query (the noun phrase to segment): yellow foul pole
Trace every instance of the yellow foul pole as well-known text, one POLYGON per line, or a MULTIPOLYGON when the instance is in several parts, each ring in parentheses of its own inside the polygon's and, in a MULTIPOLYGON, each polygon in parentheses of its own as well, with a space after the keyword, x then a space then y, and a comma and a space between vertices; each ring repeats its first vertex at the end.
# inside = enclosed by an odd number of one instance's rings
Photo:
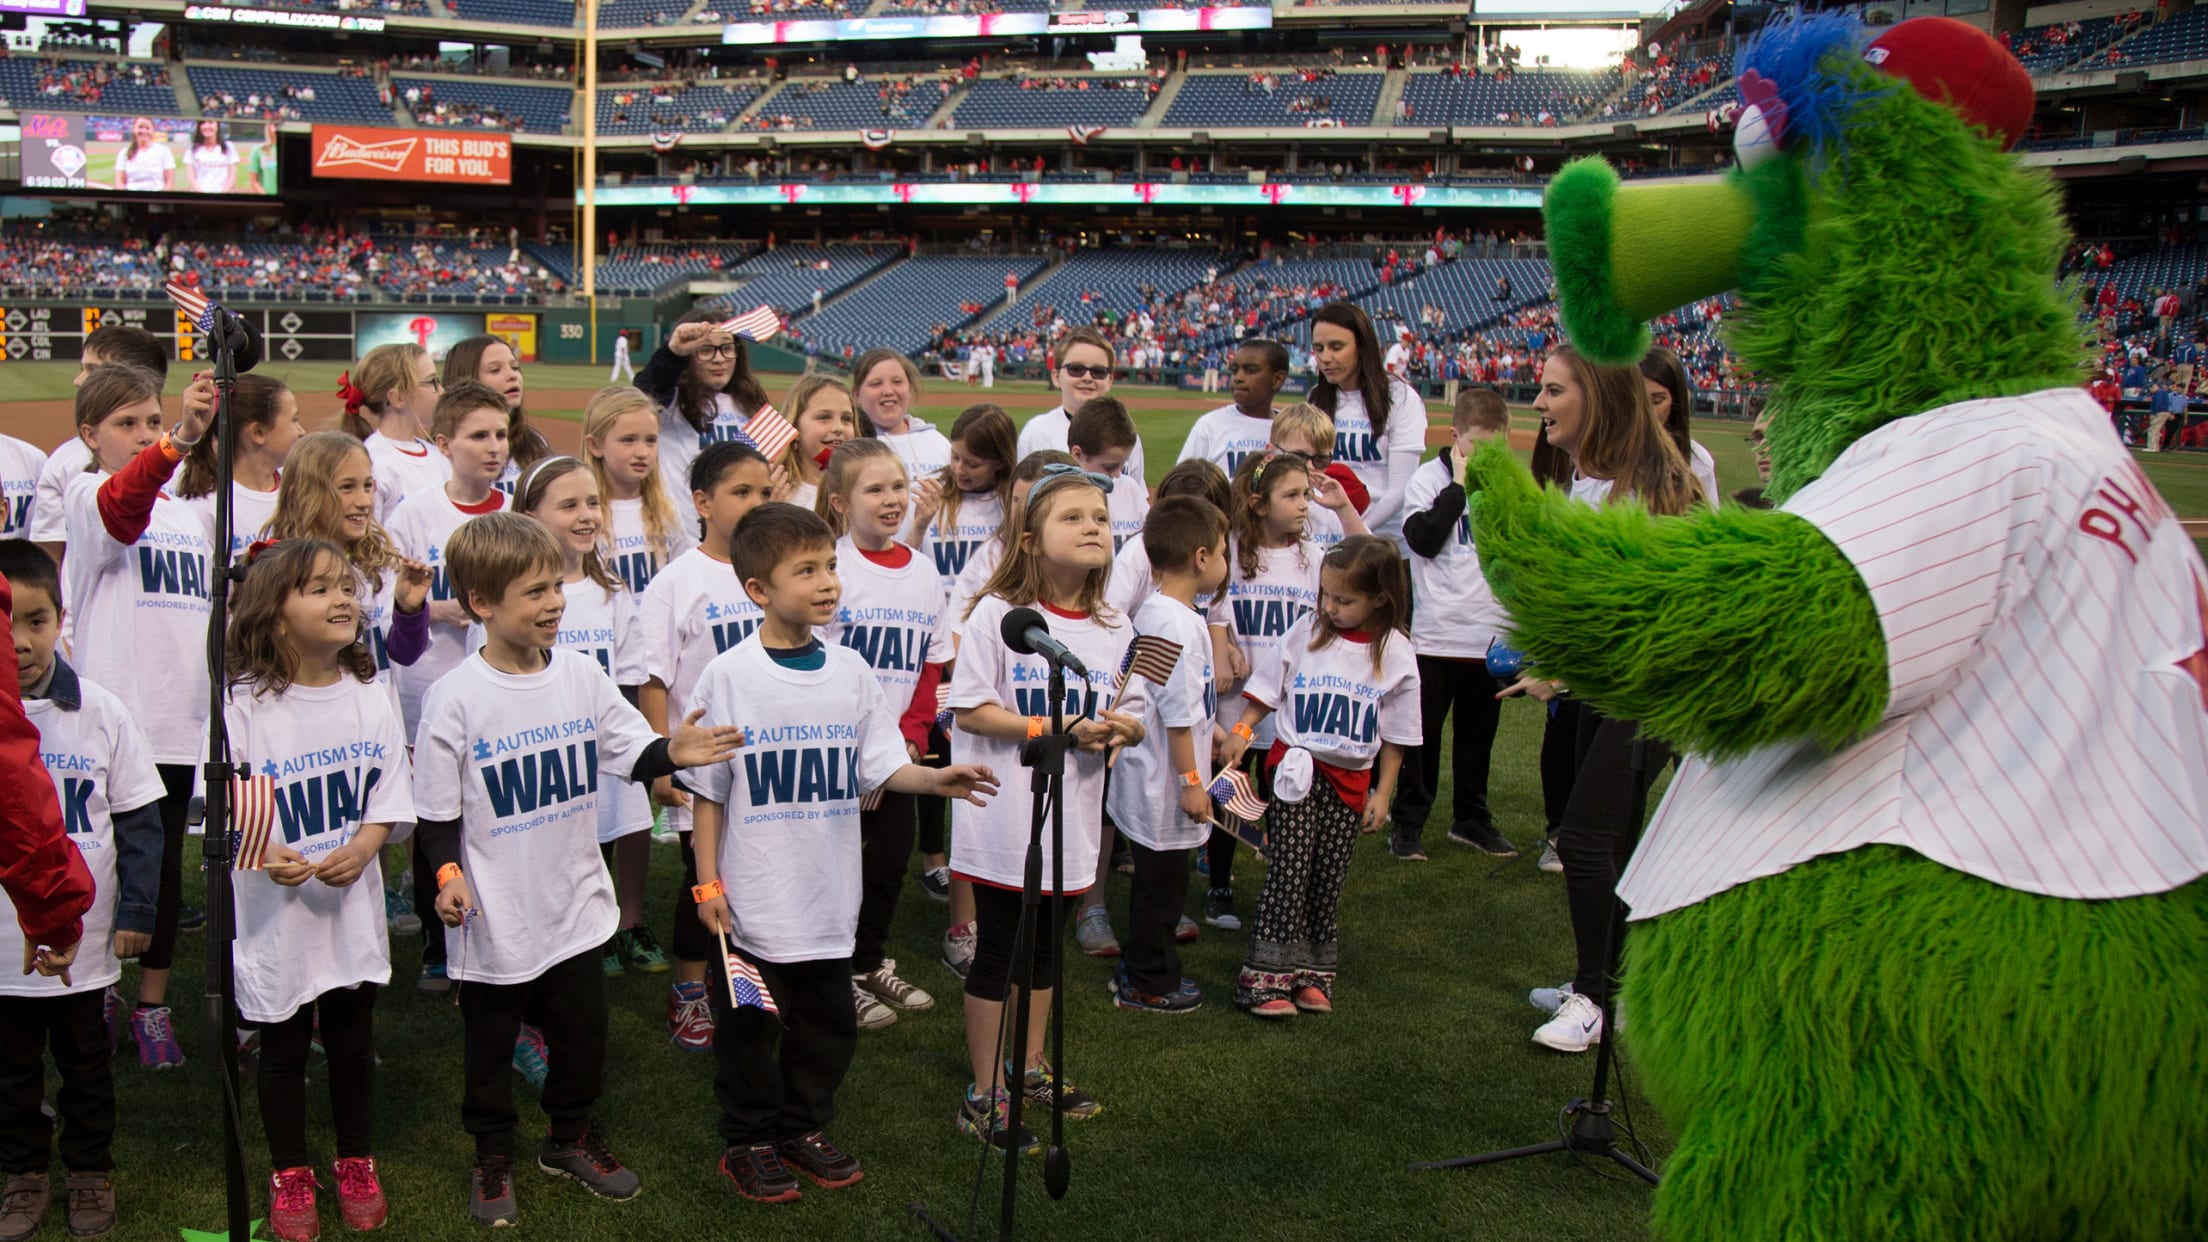
POLYGON ((596 168, 596 103, 598 68, 599 0, 586 0, 581 107, 583 130, 578 172, 581 184, 582 224, 580 240, 583 284, 589 310, 589 358, 592 365, 597 365, 597 300, 595 274, 597 233, 595 204, 596 168))

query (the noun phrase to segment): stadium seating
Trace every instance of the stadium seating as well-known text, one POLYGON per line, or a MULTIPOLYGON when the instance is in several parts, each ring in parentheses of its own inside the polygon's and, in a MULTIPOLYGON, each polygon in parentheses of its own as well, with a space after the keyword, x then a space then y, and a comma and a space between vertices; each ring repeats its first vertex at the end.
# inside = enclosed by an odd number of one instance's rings
POLYGON ((706 83, 684 90, 664 85, 639 85, 598 91, 596 126, 600 135, 628 135, 671 131, 706 132, 722 130, 761 92, 761 85, 706 83))
POLYGON ((18 110, 90 111, 136 114, 174 115, 180 111, 176 92, 168 82, 167 68, 159 63, 38 59, 12 56, 0 59, 0 98, 18 110), (109 82, 94 84, 91 76, 103 71, 111 74, 109 82))
POLYGON ((1524 124, 1534 124, 1545 109, 1561 124, 1583 116, 1597 108, 1618 86, 1618 72, 1607 70, 1597 73, 1521 71, 1509 77, 1415 73, 1407 79, 1404 96, 1416 110, 1412 124, 1494 126, 1502 123, 1499 114, 1517 114, 1524 124))
POLYGON ((599 18, 601 30, 644 28, 675 25, 691 6, 691 0, 608 0, 600 7, 599 18))
POLYGON ((936 80, 913 80, 896 101, 896 115, 884 115, 888 105, 882 96, 894 79, 863 78, 856 82, 790 81, 762 109, 771 114, 809 118, 816 129, 913 128, 922 125, 942 105, 945 88, 936 80))
POLYGON ((1071 326, 1089 323, 1096 311, 1142 306, 1144 285, 1161 295, 1175 296, 1203 282, 1206 270, 1228 273, 1235 263, 1212 251, 1193 249, 1118 248, 1078 251, 1045 276, 1023 290, 1012 307, 985 321, 992 330, 1030 326, 1038 312, 1051 308, 1071 326), (1084 292, 1094 296, 1088 304, 1081 302, 1084 292))
MULTIPOLYGON (((1442 330, 1451 333, 1486 328, 1515 310, 1547 303, 1552 276, 1546 259, 1484 259, 1462 258, 1376 288, 1355 300, 1378 320, 1383 318, 1419 329, 1419 309, 1432 304, 1448 313, 1442 330), (1505 275, 1511 281, 1511 300, 1507 304, 1496 299, 1496 281, 1505 275)), ((1308 341, 1308 325, 1299 326, 1296 340, 1308 341)))
POLYGON ((1096 77, 1073 79, 1087 88, 1028 88, 1016 81, 977 81, 970 84, 954 112, 955 125, 973 127, 1025 128, 1079 124, 1110 126, 1131 124, 1147 109, 1151 97, 1144 78, 1096 77))
POLYGON ((1050 0, 887 0, 880 11, 884 15, 980 15, 999 12, 1043 12, 1054 7, 1050 0))
POLYGON ((2018 32, 2010 41, 2011 48, 2025 68, 2036 76, 2056 72, 2099 51, 2117 38, 2120 32, 2114 19, 2103 17, 2080 22, 2076 36, 2068 35, 2063 25, 2030 27, 2018 32))
POLYGON ((837 354, 848 344, 857 352, 882 345, 913 354, 923 349, 938 323, 956 329, 977 317, 963 306, 977 304, 985 308, 1002 302, 1005 272, 1013 271, 1025 281, 1043 268, 1045 260, 1039 256, 989 257, 925 255, 913 257, 890 267, 858 296, 797 320, 795 326, 806 340, 819 342, 824 353, 837 354))
POLYGON ((1303 81, 1292 71, 1275 74, 1275 85, 1269 91, 1257 85, 1250 73, 1190 73, 1160 123, 1174 127, 1198 125, 1283 127, 1329 122, 1343 126, 1367 126, 1373 124, 1373 114, 1386 79, 1380 71, 1349 71, 1303 81))
MULTIPOLYGON (((2198 244, 2154 249, 2117 260, 2108 270, 2086 273, 2084 278, 2099 284, 2114 283, 2121 298, 2135 298, 2144 304, 2150 302, 2150 289, 2192 290, 2208 271, 2208 247, 2198 244)), ((2203 308, 2195 306, 2195 313, 2180 317, 2176 331, 2180 337, 2191 337, 2203 308)), ((2119 325, 2119 331, 2130 325, 2119 325)))
POLYGON ((1693 58, 1671 65, 1667 71, 1650 71, 1637 73, 1618 98, 1616 112, 1621 115, 1649 115, 1675 108, 1727 78, 1730 74, 1732 56, 1728 55, 1693 58))
MULTIPOLYGON (((740 245, 705 245, 673 243, 625 246, 599 257, 597 268, 597 292, 603 296, 639 296, 649 294, 676 281, 692 277, 721 277, 733 271, 756 251, 755 247, 740 245)), ((578 261, 571 247, 525 246, 532 259, 572 286, 579 284, 578 261)))
MULTIPOLYGON (((1240 308, 1257 311, 1255 332, 1284 338, 1306 335, 1301 326, 1312 310, 1330 300, 1355 299, 1381 287, 1380 269, 1366 259, 1330 259, 1326 260, 1284 260, 1245 267, 1222 277, 1222 285, 1241 290, 1240 308)), ((1200 347, 1232 341, 1236 335, 1230 326, 1223 324, 1202 330, 1192 343, 1200 347)))
POLYGON ((2106 68, 2116 64, 2152 64, 2208 59, 2208 9, 2191 9, 2097 52, 2082 63, 2079 68, 2106 68))
POLYGON ((576 25, 578 7, 570 0, 448 0, 449 7, 462 19, 472 21, 567 28, 576 25))
POLYGON ((366 78, 298 70, 274 71, 201 63, 188 65, 192 88, 201 98, 205 115, 259 116, 249 102, 257 94, 264 108, 287 108, 303 120, 391 125, 393 118, 392 110, 380 100, 375 85, 366 78), (228 95, 236 102, 207 107, 208 98, 228 95), (312 90, 312 100, 299 96, 300 90, 312 90), (294 92, 290 99, 283 94, 288 87, 294 92))
MULTIPOLYGON (((508 119, 518 119, 527 133, 559 134, 567 129, 575 92, 564 86, 537 87, 497 83, 476 79, 394 77, 394 87, 403 97, 409 89, 425 89, 436 104, 457 105, 466 110, 462 115, 489 110, 508 119)), ((429 105, 411 106, 417 118, 425 120, 429 105)))
POLYGON ((814 288, 822 289, 824 299, 835 295, 900 257, 904 250, 890 243, 817 246, 782 245, 771 251, 762 251, 720 277, 745 282, 738 291, 712 300, 715 307, 744 310, 765 303, 791 316, 810 309, 814 288))

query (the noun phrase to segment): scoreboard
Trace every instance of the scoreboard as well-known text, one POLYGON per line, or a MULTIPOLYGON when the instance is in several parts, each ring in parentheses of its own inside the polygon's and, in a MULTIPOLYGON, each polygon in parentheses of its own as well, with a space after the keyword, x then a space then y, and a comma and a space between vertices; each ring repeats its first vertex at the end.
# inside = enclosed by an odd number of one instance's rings
MULTIPOLYGON (((202 336, 186 317, 167 304, 104 306, 77 303, 13 303, 0 305, 0 363, 46 361, 77 362, 85 336, 103 325, 126 325, 151 332, 180 364, 204 362, 208 357, 202 336)), ((353 311, 254 307, 238 312, 262 334, 267 361, 348 361, 355 357, 353 311)))

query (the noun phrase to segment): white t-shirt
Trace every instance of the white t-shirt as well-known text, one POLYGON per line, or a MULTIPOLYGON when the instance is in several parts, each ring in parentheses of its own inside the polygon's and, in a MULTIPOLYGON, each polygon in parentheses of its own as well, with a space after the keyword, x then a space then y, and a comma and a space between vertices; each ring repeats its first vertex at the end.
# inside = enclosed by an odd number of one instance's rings
POLYGON ((73 437, 53 449, 38 476, 36 497, 31 510, 30 539, 42 543, 61 543, 67 539, 65 497, 69 483, 86 472, 94 459, 90 449, 79 437, 73 437))
POLYGON ((200 763, 208 694, 206 655, 210 545, 206 528, 187 504, 167 495, 158 496, 147 529, 133 545, 118 544, 106 529, 97 509, 98 488, 110 476, 100 472, 73 478, 66 496, 68 554, 64 563, 66 617, 72 662, 80 674, 119 697, 144 732, 157 764, 200 763))
MULTIPOLYGON (((1137 607, 1155 591, 1155 582, 1146 547, 1138 536, 1130 539, 1116 553, 1106 584, 1105 599, 1107 606, 1122 616, 1131 616, 1137 607)), ((1203 612, 1209 609, 1214 596, 1200 592, 1195 599, 1197 611, 1203 612)))
POLYGON ((419 492, 440 491, 452 476, 451 461, 426 440, 398 441, 379 432, 363 441, 371 461, 371 474, 375 483, 378 520, 388 525, 390 516, 404 499, 419 492))
MULTIPOLYGON (((1245 580, 1242 574, 1237 544, 1230 536, 1228 543, 1229 574, 1225 591, 1211 603, 1207 616, 1210 625, 1227 627, 1254 674, 1263 663, 1276 658, 1283 638, 1299 620, 1317 606, 1323 552, 1308 538, 1291 547, 1260 549, 1257 574, 1245 580)), ((1238 690, 1247 686, 1247 680, 1233 686, 1218 704, 1220 725, 1230 728, 1241 719, 1242 707, 1238 690)), ((1255 728, 1252 748, 1270 746, 1276 730, 1270 717, 1255 728)))
MULTIPOLYGON (((1032 417, 1021 430, 1016 446, 1017 458, 1024 459, 1032 453, 1045 450, 1068 451, 1068 434, 1071 416, 1062 406, 1032 417)), ((1122 476, 1134 480, 1139 490, 1147 491, 1143 446, 1139 437, 1122 468, 1122 476)))
POLYGON ((1106 497, 1115 554, 1129 543, 1139 544, 1141 532, 1150 508, 1150 500, 1145 488, 1124 470, 1114 481, 1113 489, 1106 497))
POLYGON ((727 808, 717 861, 742 948, 767 960, 785 962, 848 958, 853 950, 861 890, 860 797, 885 782, 908 761, 894 706, 857 653, 829 645, 822 668, 808 671, 777 664, 754 635, 709 664, 695 691, 709 724, 739 724, 747 730, 746 743, 729 762, 688 771, 681 779, 698 797, 727 808))
MULTIPOLYGON (((951 734, 954 762, 989 766, 1001 785, 987 806, 954 801, 951 867, 960 876, 1015 889, 1022 887, 1031 812, 1031 775, 1020 763, 1021 744, 968 733, 954 724, 951 734)), ((953 674, 948 705, 952 710, 994 704, 1020 715, 1049 717, 1048 665, 1040 656, 1013 654, 1002 641, 1001 621, 1014 606, 994 594, 980 599, 968 621, 953 674)), ((1053 637, 1068 647, 1091 670, 1087 684, 1069 676, 1064 716, 1069 725, 1089 708, 1100 712, 1111 704, 1114 677, 1132 633, 1123 617, 1106 626, 1093 616, 1071 617, 1039 606, 1053 637)), ((1106 769, 1104 755, 1071 751, 1064 783, 1065 893, 1084 891, 1094 880, 1106 769)), ((1052 841, 1045 833, 1042 878, 1045 892, 1053 891, 1052 841)))
POLYGON ((1385 350, 1383 358, 1383 369, 1391 377, 1402 378, 1405 374, 1411 351, 1400 341, 1396 341, 1385 350))
POLYGON ((1341 519, 1335 511, 1321 506, 1314 501, 1307 510, 1306 525, 1306 537, 1319 547, 1322 554, 1346 538, 1347 533, 1341 519))
POLYGON ((468 658, 435 686, 426 698, 416 752, 415 797, 417 814, 424 820, 462 820, 461 862, 479 911, 466 929, 447 929, 448 971, 456 980, 505 984, 527 982, 554 965, 587 951, 595 954, 618 928, 618 909, 610 877, 598 851, 600 785, 605 780, 626 781, 656 735, 589 655, 555 648, 545 669, 524 676, 500 672, 479 655, 468 658))
POLYGON ((1419 684, 1414 645, 1402 633, 1393 634, 1385 645, 1380 672, 1374 673, 1371 643, 1340 635, 1320 650, 1310 650, 1314 624, 1308 614, 1288 632, 1273 655, 1254 666, 1244 695, 1271 708, 1281 743, 1309 751, 1314 760, 1348 771, 1368 770, 1385 742, 1412 748, 1422 743, 1419 684))
POLYGON ((1370 502, 1362 517, 1372 534, 1399 541, 1403 498, 1411 475, 1424 455, 1428 418, 1424 400, 1404 381, 1390 378, 1388 426, 1384 442, 1376 440, 1361 391, 1339 391, 1333 419, 1336 427, 1335 460, 1346 464, 1369 491, 1370 502))
POLYGON ((1698 442, 1690 440, 1690 470, 1702 486, 1707 503, 1714 509, 1721 506, 1722 498, 1718 488, 1714 459, 1708 450, 1698 442))
MULTIPOLYGON (((83 938, 69 981, 0 969, 0 996, 54 996, 103 989, 120 979, 120 967, 111 950, 118 903, 117 853, 111 816, 149 806, 166 793, 146 741, 125 705, 112 694, 79 677, 80 708, 68 712, 50 699, 25 699, 23 709, 38 731, 41 760, 57 795, 66 832, 86 863, 94 884, 94 901, 83 917, 83 938)), ((23 938, 12 903, 0 891, 0 962, 20 962, 23 938)))
POLYGON ((194 189, 201 193, 225 193, 230 191, 232 170, 243 161, 233 145, 227 142, 213 147, 195 144, 187 150, 185 161, 191 173, 194 189))
POLYGON ((39 479, 48 462, 47 456, 32 445, 16 438, 0 435, 0 538, 31 538, 39 479))
MULTIPOLYGON (((764 614, 738 583, 732 566, 694 547, 668 564, 644 591, 639 607, 645 675, 666 687, 670 729, 687 716, 697 681, 714 658, 736 646, 756 630, 764 614)), ((690 811, 683 807, 667 808, 667 825, 676 832, 690 831, 690 811)))
MULTIPOLYGON (((254 491, 234 482, 231 510, 232 526, 228 563, 233 563, 243 556, 250 544, 260 537, 274 516, 278 494, 275 488, 262 492, 254 491)), ((215 493, 210 493, 183 501, 198 517, 208 538, 209 546, 213 546, 215 519, 215 493)))
POLYGON ((727 393, 716 393, 715 398, 715 417, 702 436, 683 415, 677 403, 671 402, 661 411, 659 440, 660 476, 670 495, 681 497, 690 494, 689 476, 691 464, 703 449, 711 444, 742 439, 740 432, 751 415, 727 393))
MULTIPOLYGON (((609 591, 587 578, 563 584, 565 603, 555 642, 557 648, 580 652, 591 657, 616 686, 641 686, 646 679, 638 601, 625 589, 609 591)), ((602 844, 650 827, 654 815, 647 788, 623 779, 600 792, 599 840, 602 844)), ((482 650, 487 635, 480 622, 467 627, 465 642, 468 655, 482 650)))
POLYGON ((1006 524, 1004 506, 994 491, 962 494, 955 522, 949 522, 941 511, 930 528, 923 550, 934 562, 940 579, 947 593, 954 591, 962 572, 979 547, 998 541, 1006 524))
POLYGON ((946 664, 954 658, 946 594, 931 563, 906 547, 907 564, 896 569, 867 559, 847 534, 836 545, 837 565, 844 592, 834 619, 818 631, 821 642, 853 650, 874 672, 883 692, 886 709, 894 725, 911 703, 925 663, 946 664))
POLYGON ((1272 418, 1254 418, 1244 415, 1236 405, 1229 404, 1205 413, 1193 425, 1182 447, 1178 460, 1205 459, 1217 465, 1231 478, 1244 459, 1254 454, 1261 454, 1271 445, 1272 418))
MULTIPOLYGON (((345 677, 330 687, 292 686, 280 696, 233 694, 224 712, 233 761, 275 781, 277 813, 269 838, 316 864, 355 837, 363 824, 393 824, 395 837, 414 820, 412 779, 404 736, 386 690, 345 677)), ((238 934, 233 951, 239 1011, 248 1022, 279 1022, 323 993, 364 983, 387 984, 390 970, 381 869, 372 858, 352 885, 337 889, 312 878, 298 887, 281 887, 263 871, 240 871, 234 875, 238 934)))
POLYGON ((607 501, 610 554, 606 559, 607 566, 632 594, 640 596, 666 564, 696 545, 695 524, 678 520, 666 536, 663 554, 652 542, 642 497, 607 501))
POLYGON ((966 625, 970 607, 981 595, 983 589, 1002 561, 1004 547, 1001 541, 992 539, 979 545, 967 562, 951 590, 948 609, 952 619, 954 648, 958 643, 966 625))
POLYGON ((158 140, 131 153, 127 147, 116 155, 115 164, 124 174, 124 189, 129 191, 158 192, 164 189, 163 176, 178 167, 175 155, 167 142, 158 140))
POLYGON ((877 434, 877 438, 890 448, 905 468, 908 484, 915 487, 922 479, 934 475, 948 465, 950 458, 950 440, 931 425, 917 418, 907 418, 907 431, 897 434, 877 434))
MULTIPOLYGON (((1468 514, 1460 518, 1438 554, 1430 559, 1406 548, 1416 602, 1412 620, 1412 637, 1420 655, 1484 660, 1489 645, 1508 629, 1509 617, 1496 600, 1481 572, 1468 514)), ((1457 480, 1439 457, 1422 464, 1412 477, 1406 494, 1406 517, 1430 509, 1436 497, 1457 480)))
POLYGON ((2105 411, 2080 390, 2066 389, 1944 406, 1870 431, 1781 508, 1814 524, 1854 566, 1878 611, 1890 671, 1886 718, 1857 742, 1829 753, 1807 739, 1774 744, 1722 763, 1691 756, 1682 766, 1619 886, 1636 920, 1656 916, 1819 857, 1876 843, 1902 846, 1946 866, 2009 888, 2070 899, 2108 899, 2171 891, 2208 872, 2208 580, 2192 542, 2117 438, 2105 411))
MULTIPOLYGON (((410 495, 395 508, 385 528, 403 554, 427 564, 432 572, 429 601, 450 601, 456 598, 445 558, 445 545, 455 531, 476 515, 458 507, 441 487, 410 495)), ((399 667, 394 674, 408 737, 416 737, 425 694, 445 675, 459 665, 466 654, 465 627, 431 622, 428 646, 413 665, 399 667)), ((495 512, 504 508, 508 498, 496 489, 489 495, 495 512)))
POLYGON ((1179 807, 1180 775, 1172 762, 1165 730, 1170 727, 1191 728, 1198 777, 1207 787, 1211 777, 1211 732, 1218 709, 1208 628, 1201 613, 1161 594, 1152 594, 1134 611, 1131 621, 1132 636, 1158 635, 1183 647, 1170 679, 1163 687, 1142 680, 1123 702, 1123 710, 1138 711, 1147 733, 1143 743, 1122 750, 1107 790, 1107 807, 1118 830, 1151 850, 1191 849, 1206 842, 1210 826, 1190 819, 1179 807))

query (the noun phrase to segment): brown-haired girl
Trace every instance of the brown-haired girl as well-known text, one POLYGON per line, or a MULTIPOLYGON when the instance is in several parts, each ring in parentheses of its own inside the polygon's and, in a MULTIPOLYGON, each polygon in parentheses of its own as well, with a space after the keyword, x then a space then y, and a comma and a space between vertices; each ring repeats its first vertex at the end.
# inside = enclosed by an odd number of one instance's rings
MULTIPOLYGON (((294 395, 283 382, 260 374, 239 375, 229 406, 238 430, 233 466, 230 543, 225 564, 235 561, 262 532, 275 511, 280 474, 287 456, 303 432, 294 395)), ((215 522, 216 436, 203 437, 187 455, 172 493, 199 514, 212 539, 215 522)))
POLYGON ((917 494, 906 542, 930 552, 947 593, 951 591, 977 547, 1001 539, 1010 506, 1015 457, 1016 432, 1008 414, 998 404, 982 403, 967 407, 954 422, 948 444, 947 462, 935 476, 937 506, 930 508, 925 497, 917 494))
POLYGON ((505 402, 510 455, 495 485, 500 492, 510 496, 521 470, 552 454, 552 447, 542 434, 528 425, 523 405, 524 385, 518 352, 503 338, 491 334, 464 338, 447 352, 442 379, 447 391, 463 380, 473 380, 501 396, 505 402))
POLYGON ((719 327, 726 315, 700 308, 679 319, 666 343, 657 348, 635 380, 636 386, 660 405, 659 448, 662 478, 679 481, 688 479, 690 464, 706 445, 737 439, 747 420, 769 405, 767 394, 750 370, 747 341, 719 327))
POLYGON ((1331 1012, 1339 957, 1337 909, 1357 836, 1385 824, 1405 748, 1421 744, 1419 682, 1414 651, 1404 627, 1409 600, 1408 577, 1394 543, 1370 535, 1349 537, 1324 556, 1319 607, 1292 626, 1275 653, 1254 667, 1222 761, 1239 762, 1259 724, 1278 711, 1277 736, 1264 756, 1273 777, 1267 815, 1268 869, 1244 966, 1238 977, 1234 1002, 1257 1016, 1272 1018, 1331 1012))
POLYGON ((431 442, 432 418, 444 385, 433 359, 422 346, 409 342, 379 346, 369 351, 353 369, 340 377, 338 395, 345 404, 340 428, 366 445, 377 486, 378 520, 385 520, 405 496, 441 487, 451 476, 450 461, 431 442))
POLYGON ((1408 383, 1387 373, 1372 322, 1364 310, 1349 302, 1331 302, 1312 314, 1312 356, 1319 378, 1310 392, 1309 403, 1332 416, 1336 429, 1333 459, 1350 467, 1371 498, 1361 517, 1374 534, 1399 541, 1403 501, 1410 478, 1424 456, 1427 421, 1425 402, 1408 383))
POLYGON ((270 1214, 273 1235, 283 1240, 317 1238, 316 1178, 307 1143, 306 1064, 317 1035, 324 1049, 335 1131, 334 1182, 343 1219, 355 1231, 382 1226, 388 1213, 371 1150, 376 1074, 373 1028, 375 998, 391 974, 378 852, 395 828, 414 820, 407 744, 388 692, 376 685, 358 576, 343 548, 323 540, 299 539, 268 545, 255 556, 234 598, 226 643, 229 694, 224 708, 232 761, 273 780, 276 804, 289 808, 282 833, 272 834, 261 870, 237 872, 236 1002, 240 1018, 261 1031, 256 1093, 271 1155, 270 1214))

